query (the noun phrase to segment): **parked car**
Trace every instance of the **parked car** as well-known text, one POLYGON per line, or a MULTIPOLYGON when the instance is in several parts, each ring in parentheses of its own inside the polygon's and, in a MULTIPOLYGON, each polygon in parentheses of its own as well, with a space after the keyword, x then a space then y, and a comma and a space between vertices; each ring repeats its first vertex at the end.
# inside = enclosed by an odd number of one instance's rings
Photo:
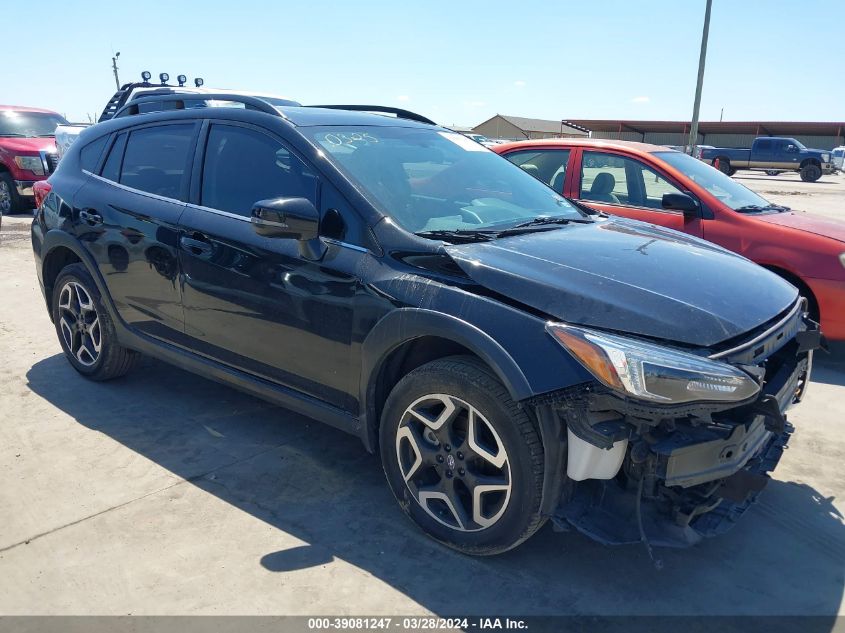
POLYGON ((841 147, 834 148, 831 153, 833 163, 835 168, 841 171, 845 171, 845 146, 839 146, 841 147))
POLYGON ((599 211, 653 223, 708 240, 757 262, 795 285, 808 300, 812 318, 820 321, 826 337, 845 341, 845 222, 809 216, 772 203, 711 167, 685 154, 654 145, 621 141, 565 139, 558 141, 528 141, 501 146, 495 150, 550 185, 557 192, 599 211), (589 166, 607 163, 611 158, 622 164, 615 168, 589 166))
POLYGON ((53 134, 57 124, 66 122, 62 116, 52 111, 29 107, 0 105, 0 215, 18 212, 31 207, 33 202, 33 182, 45 179, 53 171, 55 164, 55 146, 53 134))
POLYGON ((762 488, 792 430, 782 412, 802 398, 819 334, 795 288, 767 270, 705 241, 628 219, 591 216, 495 153, 414 113, 375 106, 273 107, 257 98, 231 96, 251 108, 184 108, 179 94, 162 98, 162 112, 115 117, 83 132, 49 180, 38 188, 41 205, 31 228, 37 275, 60 343, 70 364, 83 376, 102 381, 128 373, 142 352, 234 386, 352 433, 381 457, 387 480, 401 507, 430 537, 468 554, 492 554, 511 549, 532 535, 549 516, 606 542, 639 542, 643 528, 627 509, 639 504, 652 543, 689 544, 729 528, 762 488))
POLYGON ((490 148, 502 143, 501 141, 493 140, 481 134, 474 133, 468 132, 462 132, 463 135, 486 147, 490 148))
MULTIPOLYGON (((188 95, 229 94, 248 94, 259 98, 274 106, 285 105, 299 105, 294 101, 282 96, 261 92, 247 92, 225 89, 205 88, 203 78, 196 78, 194 87, 184 85, 188 79, 183 75, 178 76, 176 85, 168 83, 170 76, 166 73, 159 74, 160 84, 150 83, 151 73, 145 70, 142 74, 142 81, 124 84, 108 101, 99 117, 98 122, 110 120, 120 109, 142 97, 146 99, 141 109, 154 109, 157 104, 146 98, 158 95, 184 94, 188 95)), ((56 128, 55 133, 58 155, 60 159, 82 131, 91 125, 83 123, 65 123, 56 128)), ((211 107, 231 105, 223 100, 207 100, 197 99, 191 103, 191 107, 211 107)))
POLYGON ((794 138, 759 137, 754 140, 751 149, 724 148, 716 147, 702 149, 700 159, 708 162, 729 176, 739 170, 788 171, 799 172, 802 180, 806 182, 815 182, 824 174, 833 173, 830 151, 809 149, 794 138))

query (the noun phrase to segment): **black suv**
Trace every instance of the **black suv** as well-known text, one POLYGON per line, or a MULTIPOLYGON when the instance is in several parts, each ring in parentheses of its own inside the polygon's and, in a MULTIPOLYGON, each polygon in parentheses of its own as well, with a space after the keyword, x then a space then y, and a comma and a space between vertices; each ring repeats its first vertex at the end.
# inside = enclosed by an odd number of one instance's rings
POLYGON ((801 399, 819 334, 794 286, 749 261, 703 241, 643 223, 590 214, 480 144, 406 111, 360 106, 274 107, 253 97, 223 95, 234 107, 203 107, 182 94, 124 107, 115 118, 85 131, 60 163, 31 228, 38 276, 60 342, 73 368, 93 381, 124 376, 142 352, 252 393, 357 435, 369 451, 380 453, 387 479, 403 511, 435 539, 464 552, 485 555, 509 550, 532 535, 548 517, 604 541, 681 545, 724 530, 750 503, 765 483, 791 431, 782 412, 801 399))

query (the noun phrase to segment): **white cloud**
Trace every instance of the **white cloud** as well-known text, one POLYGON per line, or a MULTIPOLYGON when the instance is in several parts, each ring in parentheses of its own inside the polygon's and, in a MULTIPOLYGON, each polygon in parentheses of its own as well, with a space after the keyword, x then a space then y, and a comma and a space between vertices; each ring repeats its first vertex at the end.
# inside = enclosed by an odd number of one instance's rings
POLYGON ((400 95, 396 97, 398 101, 405 102, 410 101, 410 97, 407 95, 400 95))
POLYGON ((637 96, 631 99, 632 104, 633 103, 642 103, 640 104, 649 103, 651 99, 647 96, 637 96))
POLYGON ((520 87, 522 87, 526 86, 526 82, 522 80, 517 80, 515 81, 514 82, 514 86, 522 88, 520 87))

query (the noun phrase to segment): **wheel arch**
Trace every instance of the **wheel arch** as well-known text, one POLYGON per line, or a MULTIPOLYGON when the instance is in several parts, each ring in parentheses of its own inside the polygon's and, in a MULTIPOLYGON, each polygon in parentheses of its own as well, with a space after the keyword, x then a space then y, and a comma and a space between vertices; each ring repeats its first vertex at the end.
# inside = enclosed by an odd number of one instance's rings
POLYGON ((808 311, 812 319, 818 321, 820 317, 819 305, 814 293, 808 284, 798 275, 786 269, 776 265, 768 264, 760 264, 765 268, 781 277, 798 288, 800 294, 806 298, 808 302, 808 311))
POLYGON ((109 311, 114 322, 121 323, 117 318, 117 313, 107 290, 106 285, 92 256, 76 238, 63 231, 57 230, 51 230, 46 233, 41 248, 41 279, 44 286, 44 293, 49 315, 53 319, 52 300, 53 288, 55 281, 63 268, 72 263, 80 263, 85 266, 97 286, 104 305, 109 311))
POLYGON ((805 159, 800 163, 800 168, 803 168, 808 165, 815 165, 821 168, 821 161, 817 158, 813 157, 809 157, 805 159))
POLYGON ((461 319, 435 311, 415 308, 401 308, 390 313, 379 321, 364 341, 362 353, 362 375, 360 389, 362 439, 368 451, 376 451, 379 421, 384 404, 391 390, 402 377, 417 367, 436 359, 454 355, 471 355, 490 368, 517 402, 533 394, 528 381, 516 362, 500 344, 479 328, 461 319))

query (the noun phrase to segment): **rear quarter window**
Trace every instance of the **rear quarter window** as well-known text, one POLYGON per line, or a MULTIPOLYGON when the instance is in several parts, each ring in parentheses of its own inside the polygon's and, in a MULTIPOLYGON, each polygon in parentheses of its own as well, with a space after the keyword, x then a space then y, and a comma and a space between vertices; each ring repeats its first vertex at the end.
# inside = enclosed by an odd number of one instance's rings
POLYGON ((108 134, 95 140, 83 147, 80 152, 80 165, 83 170, 94 173, 96 169, 108 139, 108 134))

